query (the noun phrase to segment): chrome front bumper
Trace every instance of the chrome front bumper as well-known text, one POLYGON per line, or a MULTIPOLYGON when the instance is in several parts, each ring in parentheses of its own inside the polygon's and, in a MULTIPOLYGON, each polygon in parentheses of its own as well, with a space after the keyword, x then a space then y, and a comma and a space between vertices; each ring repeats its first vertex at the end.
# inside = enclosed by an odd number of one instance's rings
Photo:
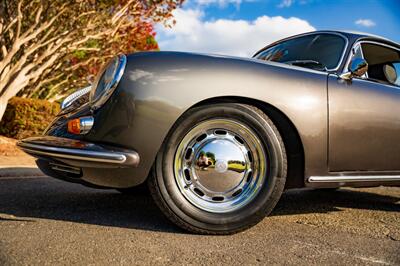
POLYGON ((140 160, 139 154, 136 151, 128 150, 90 143, 82 141, 64 138, 48 136, 44 137, 39 137, 29 138, 22 140, 17 143, 17 146, 25 152, 35 157, 42 159, 53 161, 60 161, 64 163, 78 167, 110 168, 133 167, 138 167, 140 160))

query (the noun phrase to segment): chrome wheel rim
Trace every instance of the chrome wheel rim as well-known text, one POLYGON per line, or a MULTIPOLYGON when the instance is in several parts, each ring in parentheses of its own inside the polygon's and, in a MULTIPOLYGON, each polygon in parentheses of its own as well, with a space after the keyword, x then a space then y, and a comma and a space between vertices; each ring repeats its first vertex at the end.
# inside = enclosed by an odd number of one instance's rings
POLYGON ((184 137, 176 150, 174 162, 174 174, 176 183, 183 196, 196 207, 202 210, 214 213, 223 213, 235 211, 245 206, 257 196, 266 178, 267 156, 262 144, 254 131, 239 121, 228 119, 213 119, 202 122, 191 129, 184 137))

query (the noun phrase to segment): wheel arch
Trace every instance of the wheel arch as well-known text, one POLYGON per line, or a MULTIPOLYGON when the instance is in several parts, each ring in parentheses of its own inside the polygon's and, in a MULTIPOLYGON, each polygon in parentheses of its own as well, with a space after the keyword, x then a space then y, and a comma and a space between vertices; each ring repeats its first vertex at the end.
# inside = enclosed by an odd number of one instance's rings
POLYGON ((285 145, 287 155, 288 163, 287 181, 286 182, 285 189, 294 188, 299 188, 304 187, 304 169, 305 165, 304 158, 305 158, 303 144, 297 129, 290 119, 280 110, 271 104, 252 98, 233 96, 219 97, 209 98, 199 102, 189 108, 188 110, 192 108, 208 104, 223 103, 239 103, 253 105, 261 110, 274 122, 282 137, 285 145))

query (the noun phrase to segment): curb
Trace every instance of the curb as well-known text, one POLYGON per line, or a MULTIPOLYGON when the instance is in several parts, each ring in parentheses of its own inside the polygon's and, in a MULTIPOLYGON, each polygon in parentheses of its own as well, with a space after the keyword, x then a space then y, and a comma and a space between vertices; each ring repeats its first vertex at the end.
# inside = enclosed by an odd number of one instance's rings
POLYGON ((18 165, 1 165, 0 163, 0 172, 1 170, 1 169, 6 168, 37 168, 37 165, 36 164, 26 165, 28 164, 18 165))

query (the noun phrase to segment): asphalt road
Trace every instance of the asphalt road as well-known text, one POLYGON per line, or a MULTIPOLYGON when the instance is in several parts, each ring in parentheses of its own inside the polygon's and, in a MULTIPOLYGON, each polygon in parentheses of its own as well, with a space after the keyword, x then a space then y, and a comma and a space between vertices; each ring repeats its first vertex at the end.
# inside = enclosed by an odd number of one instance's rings
POLYGON ((0 265, 33 265, 76 264, 80 265, 97 264, 101 265, 118 264, 142 265, 149 264, 219 264, 231 265, 248 264, 343 264, 400 265, 400 188, 344 189, 337 191, 293 191, 285 193, 272 215, 250 230, 231 236, 206 236, 189 234, 177 228, 163 217, 149 196, 143 195, 126 196, 112 190, 96 190, 73 184, 69 184, 46 177, 4 177, 0 178, 0 265))

